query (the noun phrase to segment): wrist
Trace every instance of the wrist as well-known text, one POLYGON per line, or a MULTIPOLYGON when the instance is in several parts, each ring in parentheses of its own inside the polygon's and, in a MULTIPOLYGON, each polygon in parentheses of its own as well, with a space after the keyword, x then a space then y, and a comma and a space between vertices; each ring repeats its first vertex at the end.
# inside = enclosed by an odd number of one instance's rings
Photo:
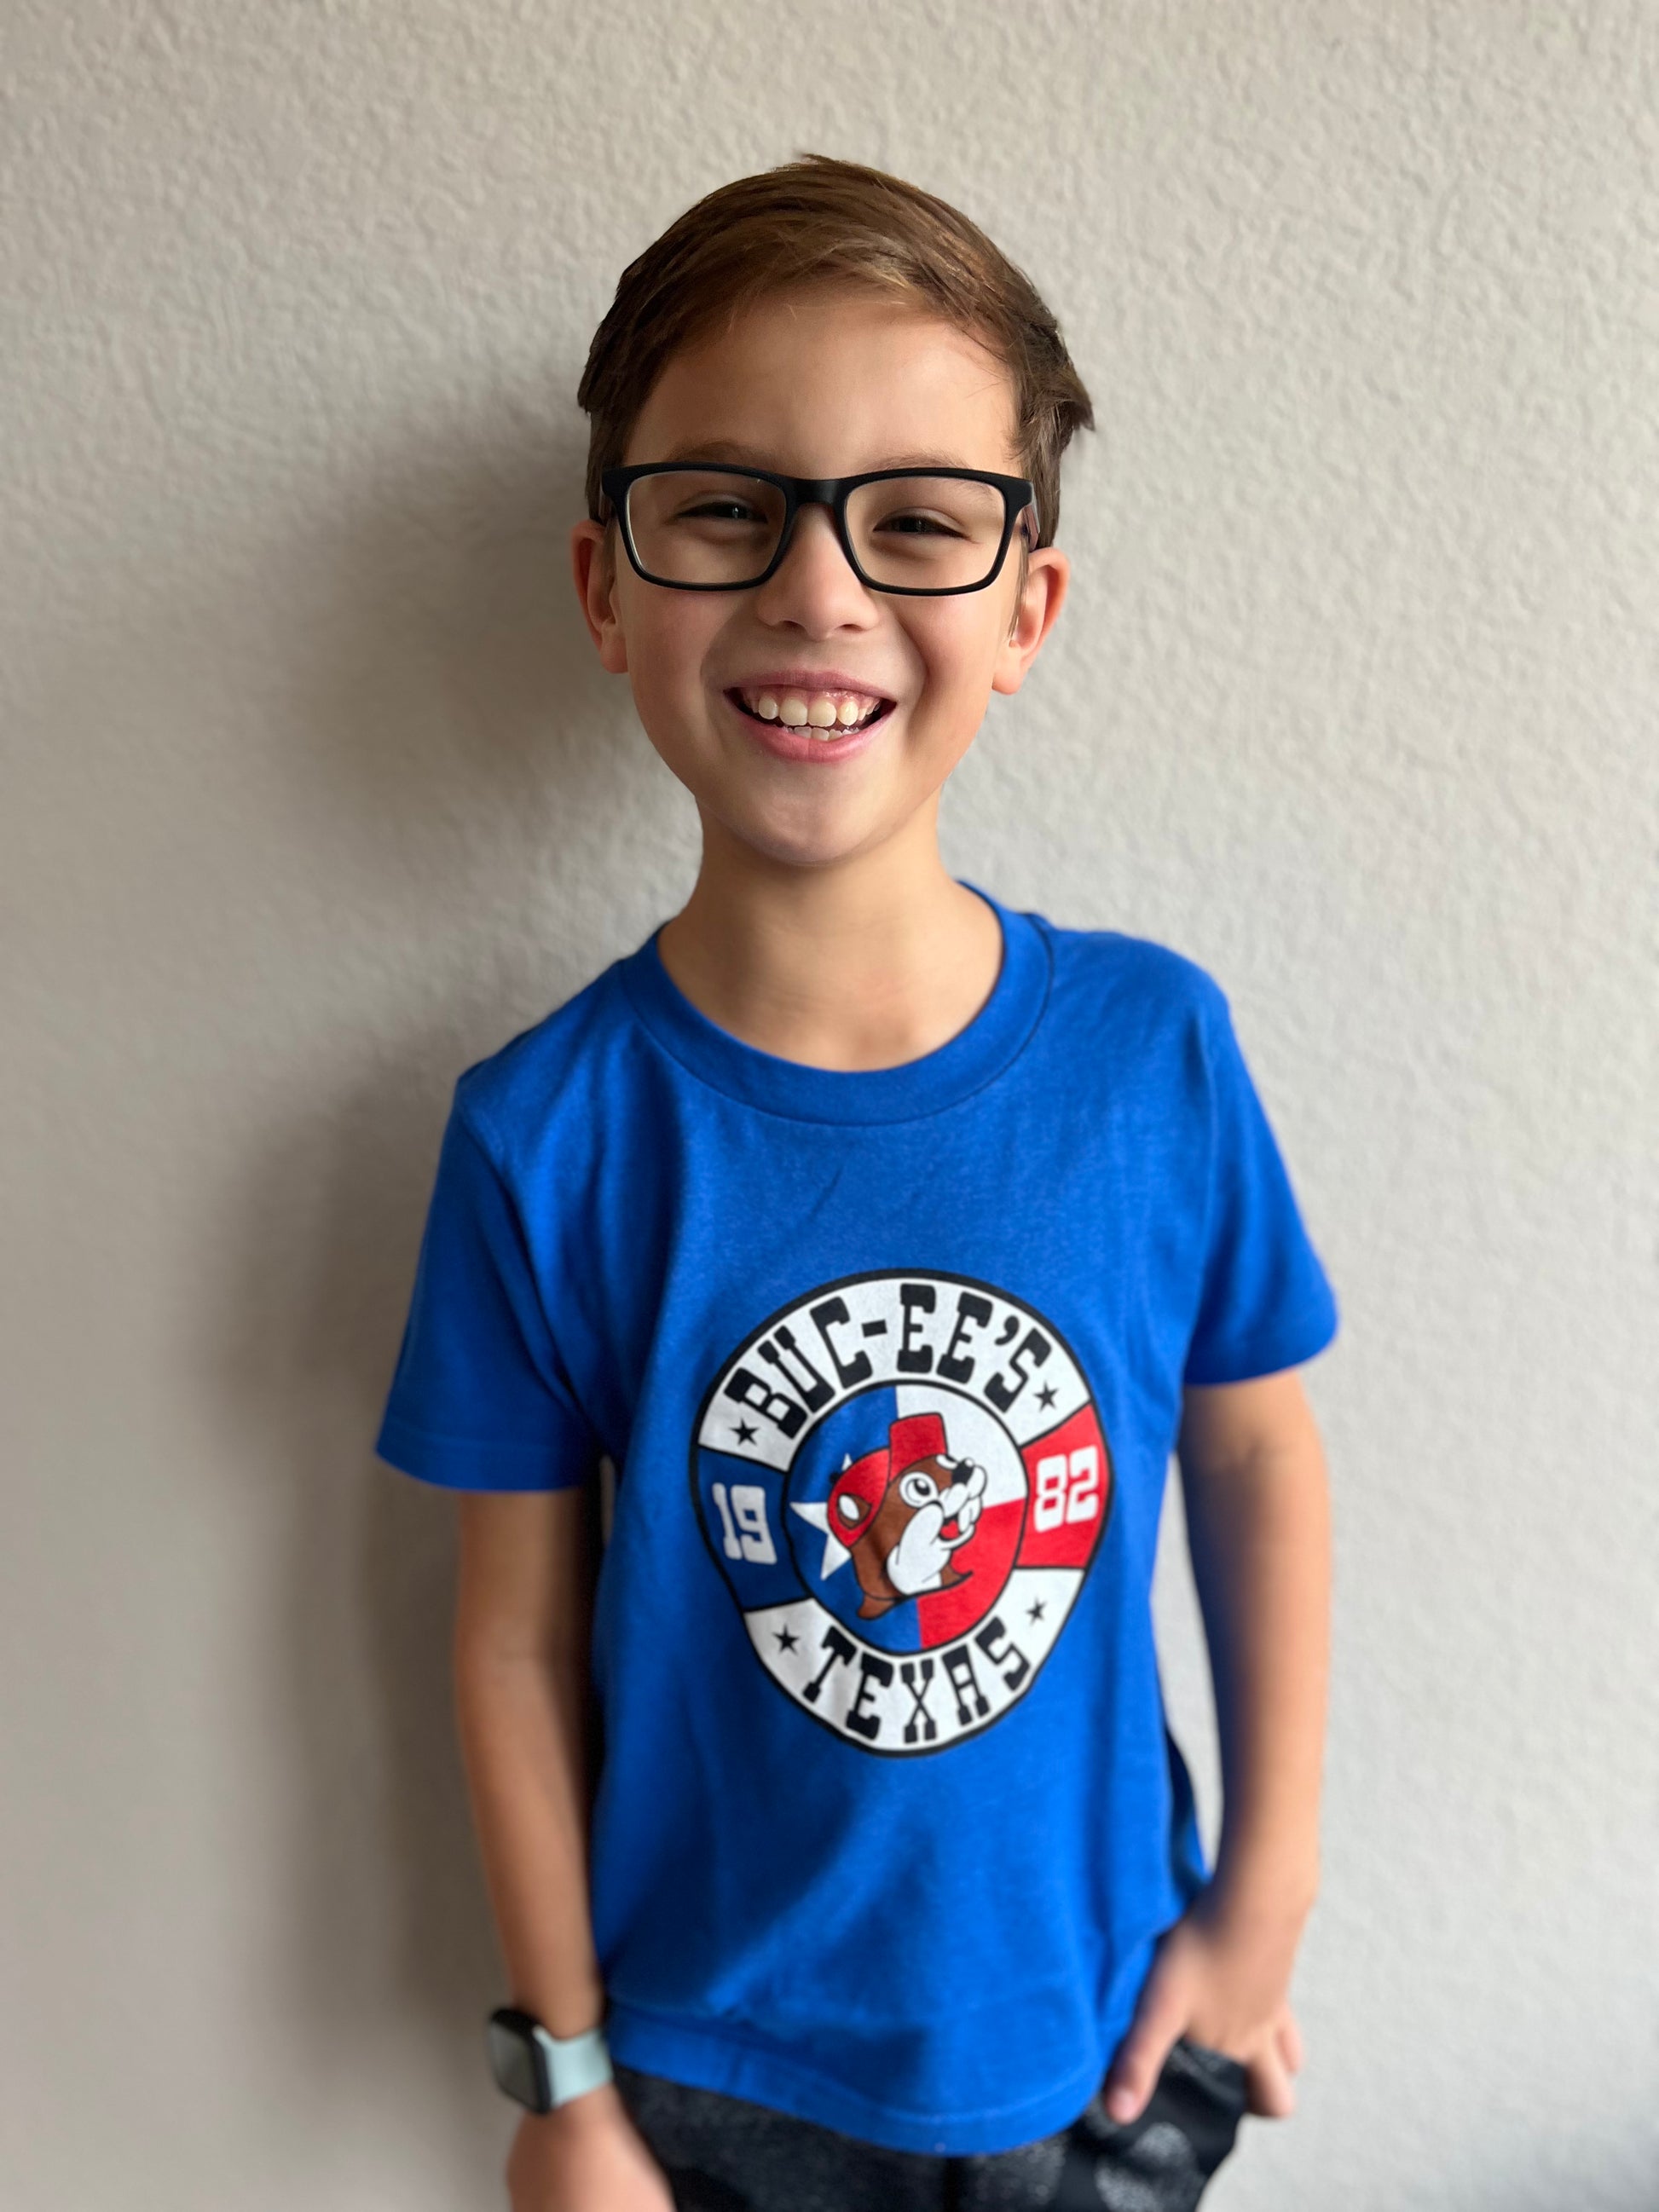
POLYGON ((544 2112, 536 2113, 526 2109, 523 2117, 545 2129, 574 2136, 611 2129, 626 2112, 614 2082, 608 2081, 580 2093, 544 2112))
POLYGON ((509 2000, 511 2006, 538 2021, 550 2035, 563 2042, 605 2027, 606 2008, 603 1991, 597 1988, 576 1995, 562 1994, 541 2000, 517 1993, 509 2000))
POLYGON ((606 1994, 595 1963, 590 1955, 578 1963, 566 1960, 535 1961, 535 1970, 512 1977, 510 2004, 538 2021, 551 2036, 566 2040, 604 2025, 606 2010, 606 1994))
POLYGON ((1232 1923, 1244 1922, 1290 1932, 1299 1931, 1316 1902, 1319 1883, 1317 1856, 1230 1856, 1224 1849, 1204 1895, 1205 1916, 1232 1923))

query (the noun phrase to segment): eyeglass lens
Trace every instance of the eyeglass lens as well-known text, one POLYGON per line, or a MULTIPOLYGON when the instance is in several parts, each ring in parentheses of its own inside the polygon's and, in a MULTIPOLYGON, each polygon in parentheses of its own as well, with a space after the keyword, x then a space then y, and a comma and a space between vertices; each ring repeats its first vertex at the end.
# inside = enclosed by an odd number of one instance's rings
MULTIPOLYGON (((976 480, 923 474, 866 483, 854 489, 847 501, 846 526, 859 565, 873 583, 931 591, 977 586, 989 581, 1005 533, 1005 500, 999 488, 976 480)), ((629 489, 628 521, 641 565, 650 575, 672 582, 734 587, 755 581, 767 570, 777 549, 787 511, 783 491, 762 478, 686 468, 637 478, 629 489)))

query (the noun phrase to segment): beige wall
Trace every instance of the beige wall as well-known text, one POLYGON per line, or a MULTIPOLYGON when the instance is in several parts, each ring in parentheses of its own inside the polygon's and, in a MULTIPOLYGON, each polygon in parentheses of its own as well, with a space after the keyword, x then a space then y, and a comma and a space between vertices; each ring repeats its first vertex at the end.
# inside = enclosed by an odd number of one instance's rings
MULTIPOLYGON (((994 713, 947 798, 948 860, 1012 902, 1171 942, 1223 981, 1345 1308, 1340 1346, 1309 1371, 1338 1492, 1341 1589, 1325 1886, 1297 1984, 1313 2060, 1297 2120, 1251 2127, 1217 2212, 1640 2212, 1654 2202, 1656 1670, 1656 594, 1659 11, 1650 5, 1277 0, 1182 5, 478 0, 10 0, 0 28, 0 726, 5 1658, 0 2196, 9 2212, 360 2212, 491 2204, 513 2115, 483 2077, 481 2019, 501 1993, 447 1705, 450 1505, 371 1458, 451 1080, 676 908, 696 865, 693 812, 586 651, 564 583, 581 447, 574 376, 622 263, 701 190, 805 146, 875 159, 957 199, 1030 267, 1060 310, 1102 420, 1066 478, 1076 595, 1031 686, 994 713)), ((1180 1577, 1169 1586, 1172 1694, 1203 1725, 1180 1577)))

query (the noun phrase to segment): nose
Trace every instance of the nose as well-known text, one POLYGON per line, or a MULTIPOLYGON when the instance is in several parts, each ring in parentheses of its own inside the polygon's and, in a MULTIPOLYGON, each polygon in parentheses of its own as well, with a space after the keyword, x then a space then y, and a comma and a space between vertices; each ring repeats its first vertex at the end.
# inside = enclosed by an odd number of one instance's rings
POLYGON ((758 591, 757 613, 763 621, 778 627, 798 628, 809 635, 823 638, 843 628, 866 628, 878 618, 871 596, 852 569, 840 543, 830 508, 820 502, 807 502, 797 512, 791 539, 777 572, 758 591))

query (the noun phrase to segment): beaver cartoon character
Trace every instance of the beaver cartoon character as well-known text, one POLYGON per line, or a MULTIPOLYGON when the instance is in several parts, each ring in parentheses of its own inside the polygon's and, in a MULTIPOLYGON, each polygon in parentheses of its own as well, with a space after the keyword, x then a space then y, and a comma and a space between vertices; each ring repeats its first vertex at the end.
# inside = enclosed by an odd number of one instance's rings
POLYGON ((972 1571, 959 1569, 951 1556, 973 1536, 984 1500, 988 1474, 979 1462, 948 1455, 943 1416, 924 1412, 890 1423, 888 1445, 845 1466, 831 1488, 826 1519, 828 1529, 852 1557, 863 1595, 858 1611, 860 1618, 876 1619, 923 1591, 942 1589, 968 1578, 972 1571))

